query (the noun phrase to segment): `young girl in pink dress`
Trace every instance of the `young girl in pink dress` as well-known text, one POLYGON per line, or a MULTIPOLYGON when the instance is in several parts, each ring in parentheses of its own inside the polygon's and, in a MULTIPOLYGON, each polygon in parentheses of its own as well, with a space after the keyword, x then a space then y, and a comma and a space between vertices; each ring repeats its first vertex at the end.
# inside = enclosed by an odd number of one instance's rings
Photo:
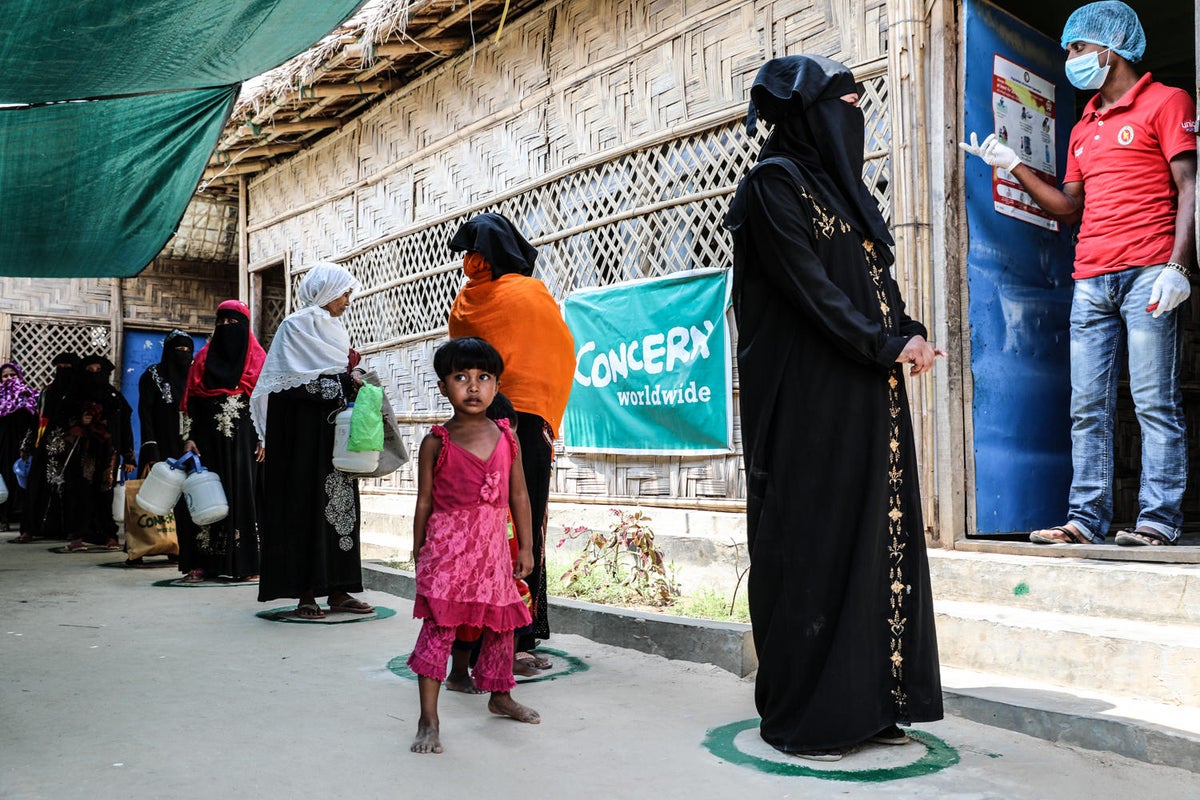
POLYGON ((521 466, 519 446, 506 420, 492 421, 485 415, 498 389, 504 360, 490 344, 479 338, 459 338, 442 345, 433 356, 439 389, 454 409, 454 416, 443 426, 434 426, 421 444, 418 460, 418 493, 414 521, 414 555, 416 562, 416 595, 413 616, 425 620, 407 665, 418 675, 420 715, 413 753, 441 753, 437 700, 458 626, 469 625, 483 628, 481 651, 473 674, 476 687, 491 692, 489 711, 528 723, 541 722, 538 713, 512 699, 514 651, 513 630, 530 623, 530 615, 517 590, 513 578, 526 576, 532 569, 532 539, 529 502, 521 466), (517 564, 512 566, 505 523, 511 510, 519 546, 517 564))

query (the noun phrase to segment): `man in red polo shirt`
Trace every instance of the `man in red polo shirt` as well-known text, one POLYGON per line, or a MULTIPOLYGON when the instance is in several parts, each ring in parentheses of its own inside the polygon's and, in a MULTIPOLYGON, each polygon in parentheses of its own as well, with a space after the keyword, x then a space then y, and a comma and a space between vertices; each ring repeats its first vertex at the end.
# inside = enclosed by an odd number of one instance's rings
POLYGON ((1083 221, 1077 237, 1070 329, 1073 476, 1066 524, 1030 533, 1033 543, 1102 544, 1112 519, 1113 432, 1120 350, 1127 349, 1131 391, 1142 435, 1142 469, 1136 530, 1118 532, 1117 545, 1172 545, 1180 534, 1187 456, 1180 384, 1183 315, 1178 307, 1188 299, 1195 244, 1196 110, 1190 94, 1154 81, 1134 67, 1145 51, 1145 37, 1135 12, 1123 2, 1107 0, 1082 6, 1069 17, 1062 34, 1068 80, 1079 90, 1096 90, 1072 132, 1062 190, 1044 182, 994 135, 959 146, 994 167, 1009 171, 1041 207, 1067 226, 1083 221))

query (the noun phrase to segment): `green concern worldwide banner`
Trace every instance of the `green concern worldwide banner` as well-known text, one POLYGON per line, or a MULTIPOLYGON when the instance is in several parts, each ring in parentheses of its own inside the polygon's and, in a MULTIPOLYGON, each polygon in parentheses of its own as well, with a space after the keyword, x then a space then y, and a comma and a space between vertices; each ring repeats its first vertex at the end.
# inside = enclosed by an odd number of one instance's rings
POLYGON ((576 292, 565 301, 564 316, 575 342, 576 370, 564 422, 564 443, 569 451, 674 455, 726 454, 731 451, 732 427, 731 363, 726 310, 729 303, 726 270, 708 269, 576 292))

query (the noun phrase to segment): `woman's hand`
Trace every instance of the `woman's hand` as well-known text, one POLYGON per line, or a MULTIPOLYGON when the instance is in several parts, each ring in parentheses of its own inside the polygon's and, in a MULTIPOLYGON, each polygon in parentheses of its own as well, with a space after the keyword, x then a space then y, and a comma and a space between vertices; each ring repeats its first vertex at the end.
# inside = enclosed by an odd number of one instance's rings
POLYGON ((935 348, 920 335, 916 335, 911 338, 897 357, 895 363, 911 363, 910 375, 915 376, 932 370, 937 357, 944 357, 948 354, 943 350, 935 348))
POLYGON ((521 548, 518 553, 517 561, 514 567, 513 574, 514 578, 518 579, 523 578, 531 573, 533 569, 533 560, 531 550, 521 548))
POLYGON ((198 448, 195 444, 193 440, 189 439, 185 442, 184 449, 185 453, 189 452, 194 453, 197 457, 201 457, 201 454, 198 448))
POLYGON ((256 446, 255 453, 255 458, 256 462, 263 462, 265 459, 265 446, 262 442, 258 442, 256 446))

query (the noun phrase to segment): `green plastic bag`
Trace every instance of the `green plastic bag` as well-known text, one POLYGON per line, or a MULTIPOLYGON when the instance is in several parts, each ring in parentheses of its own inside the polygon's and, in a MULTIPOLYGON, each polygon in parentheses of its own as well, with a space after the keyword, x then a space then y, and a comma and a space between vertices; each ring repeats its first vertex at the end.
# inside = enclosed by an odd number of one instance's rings
POLYGON ((384 445, 384 425, 382 411, 383 392, 381 388, 370 384, 363 384, 359 389, 353 408, 347 449, 352 452, 382 451, 384 445))

